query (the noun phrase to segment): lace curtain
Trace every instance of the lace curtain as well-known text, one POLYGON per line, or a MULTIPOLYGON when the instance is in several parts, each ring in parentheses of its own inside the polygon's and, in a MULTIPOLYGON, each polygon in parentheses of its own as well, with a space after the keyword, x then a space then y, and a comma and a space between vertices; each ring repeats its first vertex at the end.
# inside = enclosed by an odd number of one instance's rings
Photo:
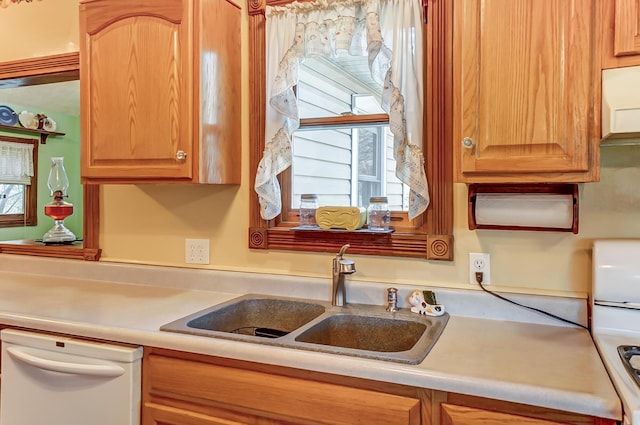
POLYGON ((342 49, 354 54, 367 54, 372 78, 383 84, 381 108, 389 114, 389 125, 394 137, 394 155, 396 162, 396 176, 410 188, 409 207, 409 218, 413 219, 425 211, 429 203, 428 185, 424 171, 424 158, 422 150, 423 120, 423 85, 422 34, 418 29, 422 20, 420 2, 413 0, 359 0, 337 1, 320 0, 312 2, 295 2, 285 6, 267 7, 266 41, 267 49, 266 75, 268 104, 266 110, 266 146, 259 164, 254 188, 258 195, 263 219, 271 220, 281 213, 281 192, 277 176, 291 165, 292 159, 291 145, 293 134, 299 126, 298 106, 294 88, 298 81, 299 65, 304 58, 315 56, 332 56, 342 49))
POLYGON ((0 141, 0 183, 7 184, 23 184, 27 185, 31 184, 31 178, 34 174, 33 155, 33 145, 26 143, 19 143, 0 141))
MULTIPOLYGON (((29 3, 33 1, 34 0, 0 0, 0 7, 5 8, 7 8, 9 5, 18 3, 25 2, 29 3)), ((41 1, 43 0, 39 0, 37 1, 41 1)))

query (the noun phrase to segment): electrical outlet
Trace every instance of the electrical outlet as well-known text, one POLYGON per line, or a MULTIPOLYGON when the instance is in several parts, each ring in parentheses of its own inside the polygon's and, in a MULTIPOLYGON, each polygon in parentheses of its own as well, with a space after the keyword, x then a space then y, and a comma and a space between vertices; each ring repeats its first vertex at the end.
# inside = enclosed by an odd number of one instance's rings
POLYGON ((210 244, 208 239, 185 239, 185 262, 192 264, 210 264, 209 257, 210 244))
POLYGON ((483 285, 488 285, 491 283, 490 274, 490 254, 486 253, 469 253, 469 283, 474 285, 478 283, 476 279, 476 272, 483 272, 483 285))

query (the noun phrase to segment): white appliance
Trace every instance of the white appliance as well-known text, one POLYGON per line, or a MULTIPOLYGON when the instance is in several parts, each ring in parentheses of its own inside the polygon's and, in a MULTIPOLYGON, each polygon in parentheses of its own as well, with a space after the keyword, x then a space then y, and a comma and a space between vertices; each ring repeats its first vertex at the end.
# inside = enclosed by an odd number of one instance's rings
POLYGON ((5 329, 0 332, 2 343, 2 368, 0 396, 0 424, 5 425, 33 425, 37 424, 60 425, 139 425, 140 411, 140 389, 142 347, 134 348, 15 330, 5 329))
POLYGON ((640 137, 640 66, 627 67, 603 70, 602 75, 602 116, 601 129, 603 139, 634 138, 640 137))
POLYGON ((621 400, 624 414, 623 424, 640 425, 640 240, 609 240, 595 241, 593 246, 592 337, 621 400))

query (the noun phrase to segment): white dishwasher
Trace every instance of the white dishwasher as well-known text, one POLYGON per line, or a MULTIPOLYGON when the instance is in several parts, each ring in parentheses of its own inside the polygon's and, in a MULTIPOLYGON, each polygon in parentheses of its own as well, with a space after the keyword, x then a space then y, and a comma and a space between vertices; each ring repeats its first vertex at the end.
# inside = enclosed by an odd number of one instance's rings
POLYGON ((0 333, 2 344, 0 403, 0 425, 34 425, 38 424, 59 425, 140 425, 141 367, 142 347, 133 348, 103 343, 85 341, 69 337, 61 337, 4 328, 0 333))

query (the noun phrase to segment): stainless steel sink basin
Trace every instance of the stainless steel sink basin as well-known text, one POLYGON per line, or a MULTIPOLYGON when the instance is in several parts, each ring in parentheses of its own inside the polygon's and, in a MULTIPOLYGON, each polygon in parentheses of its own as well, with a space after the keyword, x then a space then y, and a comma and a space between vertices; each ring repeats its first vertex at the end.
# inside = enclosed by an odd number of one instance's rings
POLYGON ((344 307, 337 307, 321 301, 259 295, 246 295, 188 316, 162 326, 160 330, 245 341, 249 342, 337 354, 414 364, 421 363, 438 339, 448 320, 448 314, 438 317, 431 317, 415 314, 406 309, 391 313, 381 306, 358 305, 350 304, 344 307))

